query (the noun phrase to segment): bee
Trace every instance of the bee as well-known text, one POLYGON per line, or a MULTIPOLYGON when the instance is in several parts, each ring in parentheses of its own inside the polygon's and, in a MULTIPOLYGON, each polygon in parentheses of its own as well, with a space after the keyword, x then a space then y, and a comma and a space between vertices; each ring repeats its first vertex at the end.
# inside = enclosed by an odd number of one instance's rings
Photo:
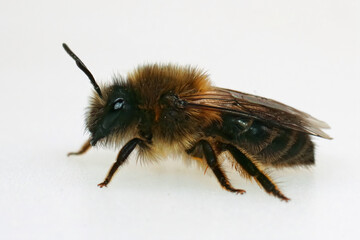
POLYGON ((314 165, 314 145, 311 139, 311 135, 328 139, 332 139, 321 129, 330 128, 327 124, 303 112, 273 100, 211 85, 208 75, 196 67, 167 64, 152 64, 140 66, 125 77, 114 77, 112 83, 99 87, 91 73, 85 65, 70 49, 67 45, 63 43, 63 48, 75 61, 77 65, 88 77, 94 89, 86 115, 86 128, 91 135, 79 151, 70 153, 67 155, 80 155, 96 145, 122 147, 117 156, 104 181, 97 185, 101 188, 108 185, 117 169, 126 161, 135 148, 139 158, 148 160, 161 158, 170 154, 175 154, 190 162, 194 161, 206 169, 211 169, 221 186, 231 192, 243 194, 246 190, 234 188, 224 171, 223 161, 228 160, 241 175, 249 179, 253 179, 268 193, 285 201, 289 200, 265 171, 269 168, 308 166, 314 165))

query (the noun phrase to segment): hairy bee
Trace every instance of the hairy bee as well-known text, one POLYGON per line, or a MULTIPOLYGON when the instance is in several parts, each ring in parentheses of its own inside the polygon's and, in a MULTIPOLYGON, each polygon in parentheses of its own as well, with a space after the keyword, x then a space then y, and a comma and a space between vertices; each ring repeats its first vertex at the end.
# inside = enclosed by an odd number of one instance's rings
POLYGON ((226 157, 243 176, 253 179, 267 192, 285 201, 289 200, 263 170, 267 167, 281 167, 308 166, 314 164, 314 145, 309 135, 332 139, 320 129, 329 128, 327 124, 312 117, 305 113, 283 104, 269 99, 232 90, 212 86, 207 75, 196 68, 157 64, 141 66, 124 78, 115 77, 113 82, 100 88, 91 73, 77 56, 71 51, 67 45, 63 44, 64 49, 75 61, 77 65, 89 78, 95 90, 90 102, 86 118, 86 126, 91 136, 78 152, 69 153, 69 155, 79 155, 85 153, 90 147, 98 144, 118 146, 124 144, 104 181, 97 186, 103 187, 108 185, 117 169, 125 162, 133 150, 137 147, 139 158, 152 159, 164 156, 170 152, 198 162, 202 166, 210 168, 223 188, 231 192, 243 194, 245 190, 233 188, 226 175, 219 158, 226 157))

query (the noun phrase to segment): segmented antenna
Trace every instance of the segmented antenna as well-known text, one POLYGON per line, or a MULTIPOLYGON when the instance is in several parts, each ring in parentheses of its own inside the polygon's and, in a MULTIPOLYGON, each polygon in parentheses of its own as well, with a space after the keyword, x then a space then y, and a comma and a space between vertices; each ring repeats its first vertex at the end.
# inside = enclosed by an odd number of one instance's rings
POLYGON ((70 56, 75 60, 77 66, 87 75, 91 82, 94 88, 100 97, 102 98, 102 94, 100 88, 96 82, 92 74, 91 73, 85 65, 72 51, 67 45, 68 44, 63 43, 62 45, 65 50, 69 55, 70 56))

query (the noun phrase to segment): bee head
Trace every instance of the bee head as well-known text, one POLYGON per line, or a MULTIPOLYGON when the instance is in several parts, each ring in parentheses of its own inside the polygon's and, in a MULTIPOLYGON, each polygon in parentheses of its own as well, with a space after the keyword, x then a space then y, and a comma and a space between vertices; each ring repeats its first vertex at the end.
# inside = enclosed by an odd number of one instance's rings
POLYGON ((114 134, 118 135, 126 131, 132 123, 136 122, 138 110, 137 103, 135 95, 130 88, 128 88, 125 84, 117 81, 112 85, 104 88, 104 94, 101 99, 96 92, 91 99, 87 114, 86 126, 91 134, 91 139, 90 143, 94 146, 100 140, 108 137, 114 134))
POLYGON ((102 92, 93 76, 82 61, 74 54, 68 46, 64 42, 63 47, 68 54, 74 59, 77 65, 89 78, 93 86, 95 91, 90 103, 87 113, 86 127, 91 134, 91 138, 90 142, 94 147, 100 139, 106 138, 114 133, 120 133, 125 131, 131 123, 132 123, 136 120, 137 110, 136 98, 130 87, 122 80, 115 79, 115 81, 111 86, 104 87, 102 92))

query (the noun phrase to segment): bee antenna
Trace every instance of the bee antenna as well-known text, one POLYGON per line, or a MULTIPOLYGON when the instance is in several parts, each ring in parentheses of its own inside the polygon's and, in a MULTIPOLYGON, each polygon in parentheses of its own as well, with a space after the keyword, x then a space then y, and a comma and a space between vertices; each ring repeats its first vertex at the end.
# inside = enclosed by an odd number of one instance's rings
POLYGON ((96 82, 95 79, 92 74, 85 65, 76 55, 67 45, 68 44, 63 43, 62 45, 65 50, 69 55, 71 57, 75 60, 77 66, 87 75, 91 82, 94 88, 100 97, 102 98, 102 94, 100 88, 96 82))

